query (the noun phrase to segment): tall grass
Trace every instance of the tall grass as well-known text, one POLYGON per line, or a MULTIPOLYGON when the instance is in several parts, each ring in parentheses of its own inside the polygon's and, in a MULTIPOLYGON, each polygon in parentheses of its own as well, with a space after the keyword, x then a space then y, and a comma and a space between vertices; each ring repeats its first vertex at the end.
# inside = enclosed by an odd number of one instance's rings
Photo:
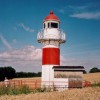
POLYGON ((93 87, 100 87, 100 82, 96 82, 91 85, 93 87))
POLYGON ((20 87, 10 86, 6 87, 3 85, 1 86, 0 87, 0 95, 6 95, 4 94, 11 95, 24 94, 26 94, 32 92, 30 88, 28 86, 24 85, 20 87))
POLYGON ((42 88, 32 89, 27 86, 28 85, 24 85, 20 87, 18 87, 14 85, 15 86, 9 86, 7 87, 3 85, 1 86, 0 87, 0 95, 6 95, 4 94, 8 95, 12 95, 25 94, 32 93, 45 92, 50 92, 51 90, 51 88, 42 88))
POLYGON ((73 89, 57 92, 58 91, 54 92, 50 92, 38 93, 33 94, 35 93, 31 93, 27 95, 15 95, 17 96, 11 95, 13 96, 8 95, 0 96, 0 100, 100 100, 100 88, 98 87, 92 88, 94 87, 86 87, 88 88, 77 89, 73 89))

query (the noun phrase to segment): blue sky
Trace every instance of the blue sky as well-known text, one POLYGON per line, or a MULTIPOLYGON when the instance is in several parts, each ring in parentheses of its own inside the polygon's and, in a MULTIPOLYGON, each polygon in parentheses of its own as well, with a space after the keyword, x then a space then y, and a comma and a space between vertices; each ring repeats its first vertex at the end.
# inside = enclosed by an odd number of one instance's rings
POLYGON ((87 71, 93 67, 97 67, 100 68, 100 0, 80 0, 82 1, 76 0, 26 0, 0 0, 0 66, 8 66, 8 65, 13 67, 18 71, 35 71, 33 72, 41 71, 41 51, 42 45, 37 42, 37 34, 40 29, 42 29, 42 25, 44 18, 48 15, 51 10, 55 11, 54 12, 59 18, 61 22, 60 27, 66 34, 66 43, 61 45, 61 65, 79 65, 84 66, 87 71))

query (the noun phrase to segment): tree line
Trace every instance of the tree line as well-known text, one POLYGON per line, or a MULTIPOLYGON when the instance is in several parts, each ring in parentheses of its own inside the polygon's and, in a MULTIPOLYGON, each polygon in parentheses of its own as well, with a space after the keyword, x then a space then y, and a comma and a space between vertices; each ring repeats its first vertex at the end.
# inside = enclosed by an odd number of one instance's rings
POLYGON ((90 69, 89 73, 93 73, 100 72, 100 69, 96 67, 92 67, 94 68, 90 69))
POLYGON ((5 77, 7 77, 9 79, 18 78, 22 78, 35 77, 41 77, 41 72, 36 73, 34 72, 16 72, 16 70, 10 66, 6 67, 0 67, 0 81, 4 81, 5 77))
POLYGON ((22 78, 35 77, 41 77, 41 72, 36 73, 32 72, 16 72, 16 78, 22 78))
MULTIPOLYGON (((22 78, 35 77, 41 77, 41 72, 36 73, 34 72, 16 72, 16 70, 10 66, 6 67, 0 67, 0 81, 4 81, 5 77, 7 77, 9 79, 18 78, 22 78)), ((100 69, 95 67, 91 68, 93 69, 90 69, 89 73, 91 73, 100 72, 100 69)), ((88 72, 84 71, 83 74, 84 72, 84 74, 88 72)))

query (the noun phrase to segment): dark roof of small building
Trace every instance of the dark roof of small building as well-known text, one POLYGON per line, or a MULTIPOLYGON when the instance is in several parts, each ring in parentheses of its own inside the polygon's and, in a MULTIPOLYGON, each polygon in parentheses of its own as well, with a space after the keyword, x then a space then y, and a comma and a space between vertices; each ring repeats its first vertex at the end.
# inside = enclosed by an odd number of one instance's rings
POLYGON ((53 66, 54 71, 84 71, 85 70, 83 66, 53 66))
POLYGON ((79 68, 83 69, 85 67, 81 66, 53 66, 54 70, 56 68, 63 68, 70 69, 68 68, 72 69, 76 69, 79 68))

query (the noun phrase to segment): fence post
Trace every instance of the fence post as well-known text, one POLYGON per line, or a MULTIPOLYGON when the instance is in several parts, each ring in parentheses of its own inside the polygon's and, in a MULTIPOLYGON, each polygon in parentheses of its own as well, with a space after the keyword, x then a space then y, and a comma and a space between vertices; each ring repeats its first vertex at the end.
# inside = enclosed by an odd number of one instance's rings
POLYGON ((14 90, 15 88, 15 79, 13 85, 14 83, 14 90))
POLYGON ((22 82, 21 84, 21 80, 19 80, 18 82, 18 86, 20 89, 22 82))
POLYGON ((20 85, 21 87, 22 85, 22 79, 20 85))
POLYGON ((35 82, 35 90, 37 87, 37 79, 35 82))

